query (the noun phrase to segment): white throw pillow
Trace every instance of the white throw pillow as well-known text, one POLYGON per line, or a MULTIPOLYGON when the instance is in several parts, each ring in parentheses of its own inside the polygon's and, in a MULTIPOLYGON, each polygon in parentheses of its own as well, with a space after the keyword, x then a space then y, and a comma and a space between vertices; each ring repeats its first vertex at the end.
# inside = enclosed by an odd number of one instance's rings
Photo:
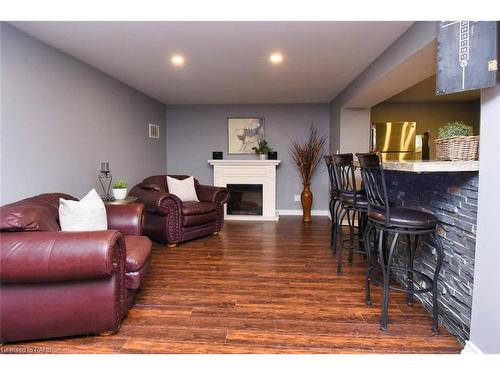
POLYGON ((190 201, 199 202, 196 192, 194 182, 194 178, 195 177, 191 176, 183 180, 181 180, 167 176, 167 184, 169 193, 177 196, 182 202, 186 202, 190 201))
POLYGON ((59 204, 59 219, 62 232, 63 231, 90 231, 107 230, 107 218, 105 206, 102 200, 94 188, 86 196, 79 201, 67 200, 60 197, 59 204))

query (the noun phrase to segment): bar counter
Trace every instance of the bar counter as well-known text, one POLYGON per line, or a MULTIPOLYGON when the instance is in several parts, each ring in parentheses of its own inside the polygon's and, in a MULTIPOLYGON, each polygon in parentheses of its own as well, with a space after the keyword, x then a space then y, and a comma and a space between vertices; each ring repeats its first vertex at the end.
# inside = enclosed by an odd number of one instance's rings
MULTIPOLYGON (((439 291, 440 323, 463 342, 469 339, 469 331, 471 314, 474 264, 476 237, 478 185, 478 161, 462 161, 458 162, 442 161, 418 161, 396 162, 391 161, 383 163, 389 199, 394 205, 432 212, 439 219, 438 234, 442 241, 445 257, 441 271, 438 286, 439 291)), ((415 259, 416 268, 430 275, 435 265, 435 250, 426 243, 420 244, 427 247, 426 251, 420 252, 415 259)), ((400 241, 399 262, 406 265, 406 238, 400 241)), ((431 312, 431 298, 427 293, 416 297, 421 300, 426 309, 431 312)))
POLYGON ((428 173, 451 172, 475 172, 479 171, 479 161, 446 161, 427 160, 423 161, 388 161, 383 163, 384 170, 419 173, 428 173))

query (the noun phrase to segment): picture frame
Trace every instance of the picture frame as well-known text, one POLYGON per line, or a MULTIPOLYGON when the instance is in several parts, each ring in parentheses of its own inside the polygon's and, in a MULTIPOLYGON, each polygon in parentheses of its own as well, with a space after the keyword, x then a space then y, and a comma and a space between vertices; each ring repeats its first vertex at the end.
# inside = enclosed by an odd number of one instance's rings
POLYGON ((228 154, 254 154, 253 147, 258 147, 258 142, 264 138, 265 130, 264 119, 260 117, 232 117, 227 118, 228 126, 228 154))

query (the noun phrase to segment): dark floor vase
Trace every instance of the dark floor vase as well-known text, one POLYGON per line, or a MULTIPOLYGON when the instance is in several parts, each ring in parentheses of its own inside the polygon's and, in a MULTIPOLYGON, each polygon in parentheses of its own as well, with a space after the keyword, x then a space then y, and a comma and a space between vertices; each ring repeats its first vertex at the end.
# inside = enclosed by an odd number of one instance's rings
POLYGON ((303 190, 301 194, 301 200, 303 211, 303 221, 306 222, 310 222, 312 221, 311 216, 311 210, 313 199, 313 195, 311 191, 310 190, 310 185, 306 184, 302 185, 304 186, 303 190))

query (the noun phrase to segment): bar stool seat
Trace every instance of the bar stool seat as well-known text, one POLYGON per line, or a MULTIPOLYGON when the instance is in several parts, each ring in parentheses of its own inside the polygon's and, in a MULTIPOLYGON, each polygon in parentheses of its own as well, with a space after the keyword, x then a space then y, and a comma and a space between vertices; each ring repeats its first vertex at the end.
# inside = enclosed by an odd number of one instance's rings
POLYGON ((392 226, 397 227, 420 229, 435 228, 439 220, 432 214, 426 212, 400 207, 390 207, 388 221, 387 219, 386 210, 370 207, 367 212, 368 218, 381 224, 387 223, 392 226))

